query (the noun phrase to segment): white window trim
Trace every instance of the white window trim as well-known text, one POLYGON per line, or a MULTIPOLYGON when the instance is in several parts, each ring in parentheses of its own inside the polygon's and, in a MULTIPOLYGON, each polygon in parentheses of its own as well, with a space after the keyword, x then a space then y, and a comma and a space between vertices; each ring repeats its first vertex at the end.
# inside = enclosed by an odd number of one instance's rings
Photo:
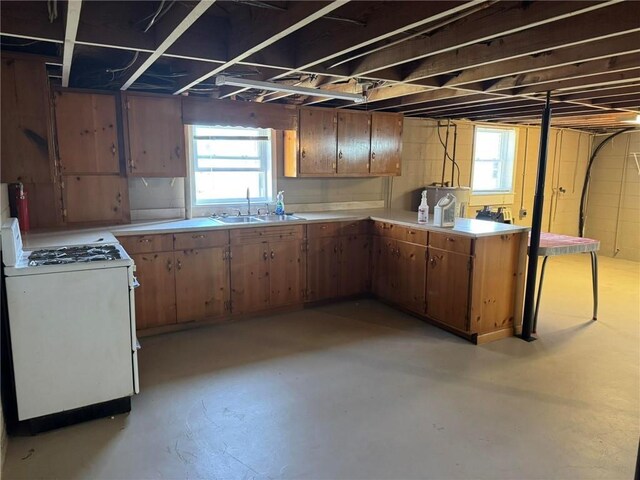
MULTIPOLYGON (((185 194, 186 218, 205 217, 215 214, 228 213, 233 213, 239 209, 246 214, 247 202, 220 202, 211 204, 201 205, 196 204, 195 193, 195 171, 193 157, 193 127, 198 125, 187 125, 185 129, 185 138, 186 152, 188 160, 188 176, 185 182, 185 194)), ((271 198, 269 202, 259 201, 252 201, 252 212, 255 213, 258 207, 264 207, 265 203, 273 204, 277 190, 277 167, 276 130, 270 130, 271 144, 271 198)))
POLYGON ((471 185, 470 206, 486 205, 490 204, 495 205, 503 205, 513 203, 515 192, 515 181, 517 162, 518 145, 519 137, 517 128, 497 125, 474 125, 472 150, 470 183, 471 185), (475 167, 476 131, 479 128, 501 130, 513 131, 515 136, 513 165, 511 175, 511 186, 510 190, 505 190, 473 191, 473 176, 475 167))

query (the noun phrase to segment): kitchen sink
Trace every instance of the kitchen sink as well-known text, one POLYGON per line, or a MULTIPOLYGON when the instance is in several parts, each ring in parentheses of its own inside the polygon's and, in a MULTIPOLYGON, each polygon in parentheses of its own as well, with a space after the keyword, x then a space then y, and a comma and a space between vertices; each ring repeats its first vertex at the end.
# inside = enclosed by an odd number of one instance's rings
POLYGON ((221 223, 230 224, 239 224, 258 223, 262 223, 266 220, 255 216, 231 216, 229 217, 219 217, 213 218, 213 220, 221 223))
POLYGON ((218 223, 229 224, 239 224, 262 223, 274 223, 305 220, 304 218, 292 215, 280 215, 270 214, 268 215, 244 216, 213 217, 210 219, 218 223))
POLYGON ((260 215, 256 217, 266 222, 277 222, 296 221, 305 220, 304 218, 293 215, 280 215, 271 214, 267 215, 260 215))

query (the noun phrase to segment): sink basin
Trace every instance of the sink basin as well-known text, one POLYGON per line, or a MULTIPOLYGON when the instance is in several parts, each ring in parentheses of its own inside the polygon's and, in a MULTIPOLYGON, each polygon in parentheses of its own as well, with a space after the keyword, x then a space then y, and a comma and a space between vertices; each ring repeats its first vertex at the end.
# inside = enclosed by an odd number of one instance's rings
POLYGON ((230 224, 240 224, 257 223, 261 223, 265 221, 261 218, 254 216, 233 216, 229 217, 219 217, 213 218, 213 220, 221 223, 230 224))
POLYGON ((256 217, 260 219, 265 222, 277 222, 296 221, 305 220, 304 218, 293 215, 280 215, 270 214, 268 215, 260 215, 256 217))

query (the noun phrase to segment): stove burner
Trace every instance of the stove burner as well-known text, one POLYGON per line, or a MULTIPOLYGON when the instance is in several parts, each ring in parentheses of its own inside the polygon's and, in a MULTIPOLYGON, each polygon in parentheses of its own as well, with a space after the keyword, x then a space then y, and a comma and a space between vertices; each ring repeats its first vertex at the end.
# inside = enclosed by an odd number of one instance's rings
POLYGON ((55 249, 45 249, 33 251, 29 256, 29 266, 52 265, 67 264, 81 262, 110 261, 122 258, 119 251, 115 245, 106 245, 104 246, 85 246, 63 247, 55 249))

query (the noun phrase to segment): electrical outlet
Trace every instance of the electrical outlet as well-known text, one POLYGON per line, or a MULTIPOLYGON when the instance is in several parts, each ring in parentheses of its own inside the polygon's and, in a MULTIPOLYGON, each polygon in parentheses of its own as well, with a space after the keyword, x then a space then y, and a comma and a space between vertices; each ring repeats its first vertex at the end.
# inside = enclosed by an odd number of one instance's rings
POLYGON ((527 210, 523 208, 519 210, 519 218, 522 219, 526 217, 527 215, 527 210))

